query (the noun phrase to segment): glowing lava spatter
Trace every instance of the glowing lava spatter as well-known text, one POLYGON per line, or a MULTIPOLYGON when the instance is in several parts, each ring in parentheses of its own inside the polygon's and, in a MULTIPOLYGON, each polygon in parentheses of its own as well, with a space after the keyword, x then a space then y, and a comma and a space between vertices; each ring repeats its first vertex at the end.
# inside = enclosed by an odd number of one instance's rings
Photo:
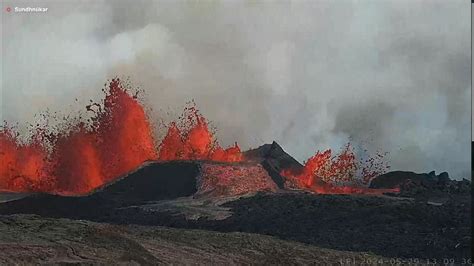
POLYGON ((73 131, 66 134, 65 133, 55 136, 54 147, 50 159, 50 163, 48 169, 48 174, 54 177, 55 183, 53 190, 47 192, 52 192, 65 194, 74 193, 85 193, 101 185, 105 182, 105 173, 103 170, 104 165, 99 155, 98 135, 96 131, 89 131, 85 129, 83 125, 79 125, 73 131))
MULTIPOLYGON (((105 91, 105 99, 100 104, 95 103, 86 107, 88 111, 94 111, 91 125, 86 125, 82 122, 70 125, 58 133, 36 138, 28 143, 21 143, 11 128, 4 126, 0 132, 0 190, 17 191, 21 192, 36 191, 64 194, 81 194, 86 193, 138 167, 144 162, 150 160, 209 160, 233 162, 242 160, 240 149, 237 145, 225 150, 218 145, 209 129, 206 120, 194 107, 190 108, 185 129, 180 130, 173 121, 170 126, 168 133, 159 146, 159 153, 150 124, 143 108, 135 96, 130 95, 119 79, 113 79, 105 91), (44 139, 48 139, 48 144, 40 141, 44 139), (46 147, 51 147, 50 151, 46 153, 46 147)), ((40 132, 48 132, 46 127, 40 132)))
POLYGON ((133 170, 145 161, 157 159, 157 153, 155 147, 155 142, 150 124, 143 108, 136 98, 129 95, 121 85, 119 80, 113 80, 109 87, 109 94, 105 97, 104 104, 104 110, 99 116, 97 120, 97 130, 99 150, 98 155, 103 162, 107 162, 103 167, 105 181, 109 181, 129 171, 133 170))
POLYGON ((198 111, 195 107, 189 107, 185 109, 184 125, 184 129, 179 129, 175 122, 170 123, 167 133, 160 145, 159 160, 209 160, 225 162, 237 162, 243 160, 240 148, 237 143, 232 147, 224 149, 218 144, 209 128, 207 121, 198 111))
POLYGON ((50 161, 49 175, 54 176, 56 180, 56 192, 65 193, 85 193, 130 171, 135 169, 147 160, 155 160, 157 156, 152 131, 143 108, 135 98, 127 93, 118 79, 113 79, 109 85, 103 105, 93 118, 93 124, 89 130, 81 123, 68 131, 60 133, 53 137, 53 146, 50 161))
MULTIPOLYGON (((89 105, 85 109, 95 112, 89 124, 83 122, 69 123, 58 132, 48 134, 48 127, 38 128, 29 142, 21 142, 12 128, 5 125, 0 130, 0 190, 23 192, 38 191, 60 194, 84 194, 133 170, 149 160, 167 161, 172 160, 207 160, 223 162, 240 162, 245 160, 237 143, 233 146, 226 149, 222 148, 217 141, 206 120, 194 106, 185 108, 184 115, 178 122, 170 122, 166 135, 157 146, 149 120, 142 106, 135 96, 130 95, 119 79, 113 79, 105 90, 105 97, 102 102, 89 105)), ((289 186, 314 191, 320 193, 377 193, 388 192, 381 190, 371 190, 354 183, 357 173, 363 176, 360 180, 366 184, 374 177, 382 173, 378 161, 372 158, 360 165, 349 145, 339 155, 332 157, 331 150, 319 152, 307 161, 302 171, 295 173, 289 170, 283 170, 281 174, 287 178, 289 186)), ((250 177, 254 168, 250 167, 248 171, 250 177)))
POLYGON ((399 189, 370 189, 360 185, 366 185, 375 177, 383 173, 384 169, 382 160, 377 161, 373 158, 367 159, 372 164, 366 165, 360 165, 349 143, 339 155, 332 157, 332 151, 329 149, 323 152, 318 152, 306 161, 304 168, 296 173, 292 170, 286 169, 282 170, 281 175, 288 179, 287 186, 295 188, 309 190, 322 194, 380 194, 390 192, 399 192, 399 189), (357 178, 358 174, 363 176, 357 178), (358 169, 362 170, 358 173, 358 169))
POLYGON ((46 169, 45 163, 46 153, 38 138, 35 135, 29 143, 22 143, 12 129, 6 125, 0 130, 0 190, 4 189, 14 191, 37 190, 45 189, 46 181, 47 177, 44 170, 46 169))

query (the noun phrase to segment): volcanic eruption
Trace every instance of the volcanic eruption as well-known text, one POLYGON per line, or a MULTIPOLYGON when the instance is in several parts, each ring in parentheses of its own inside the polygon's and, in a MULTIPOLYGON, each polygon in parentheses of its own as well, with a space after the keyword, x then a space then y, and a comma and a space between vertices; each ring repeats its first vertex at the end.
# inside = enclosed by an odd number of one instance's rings
MULTIPOLYGON (((47 127, 35 129, 29 141, 21 141, 17 132, 5 123, 0 132, 0 190, 23 192, 45 192, 55 194, 82 194, 87 193, 137 168, 147 161, 171 161, 178 160, 211 161, 238 165, 248 160, 237 143, 227 148, 221 147, 209 127, 208 122, 195 106, 186 107, 180 120, 169 123, 165 137, 159 142, 153 133, 150 120, 136 95, 132 95, 120 79, 113 79, 104 90, 105 96, 104 101, 86 106, 87 110, 93 112, 90 123, 82 122, 72 123, 58 132, 50 133, 47 127)), ((299 169, 281 169, 280 174, 285 180, 285 188, 294 188, 308 190, 319 193, 381 193, 387 191, 365 188, 372 178, 383 173, 387 168, 382 162, 383 156, 368 159, 364 162, 358 161, 349 143, 339 155, 333 157, 331 150, 316 153, 299 169)))

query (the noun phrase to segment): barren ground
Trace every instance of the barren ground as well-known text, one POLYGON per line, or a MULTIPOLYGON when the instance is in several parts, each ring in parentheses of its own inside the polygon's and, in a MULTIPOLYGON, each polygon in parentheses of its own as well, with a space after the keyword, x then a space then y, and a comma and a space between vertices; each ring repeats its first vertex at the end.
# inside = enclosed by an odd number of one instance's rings
POLYGON ((114 225, 77 220, 44 218, 33 215, 9 215, 0 217, 0 264, 74 264, 78 263, 85 264, 181 264, 278 264, 282 265, 297 264, 338 264, 343 259, 348 259, 357 263, 382 258, 368 253, 346 252, 326 249, 300 243, 280 240, 274 237, 244 233, 222 233, 209 231, 176 229, 156 226, 114 225))

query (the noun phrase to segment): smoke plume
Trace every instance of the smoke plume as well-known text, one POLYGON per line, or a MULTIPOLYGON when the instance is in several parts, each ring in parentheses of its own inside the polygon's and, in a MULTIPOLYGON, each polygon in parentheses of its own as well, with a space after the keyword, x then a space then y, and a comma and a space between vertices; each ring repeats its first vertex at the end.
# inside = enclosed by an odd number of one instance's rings
POLYGON ((193 98, 202 113, 218 128, 217 137, 225 147, 237 141, 245 149, 275 140, 302 162, 319 149, 338 148, 350 141, 360 150, 389 152, 392 169, 419 171, 447 171, 455 178, 470 178, 470 41, 469 3, 465 1, 440 1, 283 1, 275 2, 253 1, 78 1, 71 3, 56 1, 2 1, 2 98, 1 115, 3 120, 25 124, 35 122, 35 114, 46 111, 68 114, 78 112, 91 99, 97 99, 104 82, 116 76, 127 77, 146 92, 145 103, 152 108, 150 117, 169 119, 177 116, 185 103, 193 98), (5 7, 49 7, 46 13, 5 13, 5 7))

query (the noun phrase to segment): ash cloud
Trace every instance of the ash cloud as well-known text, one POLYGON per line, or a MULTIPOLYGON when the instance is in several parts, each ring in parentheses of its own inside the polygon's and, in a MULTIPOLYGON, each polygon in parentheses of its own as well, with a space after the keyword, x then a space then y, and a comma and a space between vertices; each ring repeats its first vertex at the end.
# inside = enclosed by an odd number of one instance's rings
POLYGON ((237 140, 245 149, 275 140, 302 162, 319 149, 332 148, 336 150, 350 140, 359 148, 388 152, 392 168, 417 171, 447 171, 455 178, 470 178, 470 101, 470 41, 469 2, 459 1, 291 1, 268 3, 253 1, 190 2, 178 1, 87 1, 68 4, 57 1, 28 1, 3 2, 2 6, 45 6, 49 8, 47 14, 3 14, 2 83, 3 90, 2 115, 8 121, 35 121, 34 114, 45 109, 69 113, 81 110, 88 100, 99 98, 104 81, 115 76, 130 77, 132 83, 146 90, 146 104, 154 109, 151 116, 169 119, 177 116, 185 102, 194 99, 201 111, 218 129, 217 135, 222 144, 229 145, 237 140))

